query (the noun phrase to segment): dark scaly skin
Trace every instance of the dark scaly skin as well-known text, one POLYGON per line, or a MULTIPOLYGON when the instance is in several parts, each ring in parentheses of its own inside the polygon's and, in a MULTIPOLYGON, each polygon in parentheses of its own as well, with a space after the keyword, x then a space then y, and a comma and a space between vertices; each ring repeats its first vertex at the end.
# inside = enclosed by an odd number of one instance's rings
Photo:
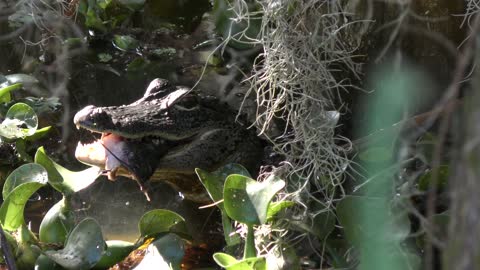
POLYGON ((240 163, 252 172, 256 170, 263 151, 260 140, 250 131, 234 123, 234 114, 211 101, 207 102, 197 95, 187 93, 188 89, 184 88, 171 86, 166 80, 156 79, 151 83, 144 96, 132 104, 120 106, 103 107, 87 106, 75 115, 74 121, 77 126, 98 133, 112 133, 127 139, 126 146, 129 157, 122 157, 124 165, 131 174, 121 173, 120 174, 137 180, 141 183, 147 180, 154 181, 165 181, 182 193, 188 199, 199 202, 208 202, 209 198, 200 182, 195 174, 194 169, 214 170, 228 163, 240 163))

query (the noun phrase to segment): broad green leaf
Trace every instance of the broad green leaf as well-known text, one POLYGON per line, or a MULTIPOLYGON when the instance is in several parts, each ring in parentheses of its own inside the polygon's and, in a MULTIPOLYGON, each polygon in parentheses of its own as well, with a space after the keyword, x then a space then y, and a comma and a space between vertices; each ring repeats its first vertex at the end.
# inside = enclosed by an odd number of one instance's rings
POLYGON ((151 243, 147 248, 145 255, 142 261, 135 269, 151 269, 152 265, 157 269, 169 269, 180 270, 181 263, 183 258, 185 254, 185 243, 183 239, 174 234, 168 234, 151 243))
POLYGON ((127 72, 134 72, 141 71, 147 69, 149 63, 150 62, 141 57, 137 57, 127 65, 127 72))
POLYGON ((100 260, 105 248, 105 244, 99 224, 94 219, 88 218, 82 221, 73 229, 66 242, 64 249, 58 250, 51 250, 45 251, 45 255, 63 267, 69 269, 89 269, 95 265, 100 260))
POLYGON ((232 219, 249 225, 256 224, 261 224, 265 223, 267 216, 267 210, 270 202, 275 194, 285 186, 285 182, 274 177, 270 177, 263 182, 258 182, 248 177, 242 175, 234 174, 227 177, 224 188, 224 206, 227 213, 232 219))
POLYGON ((7 178, 3 186, 2 195, 4 199, 16 188, 22 184, 33 182, 44 184, 48 181, 48 176, 45 168, 37 164, 31 163, 29 164, 25 164, 15 169, 7 178))
POLYGON ((106 241, 107 248, 106 249, 99 262, 95 265, 94 269, 107 269, 111 267, 117 263, 123 260, 135 247, 133 243, 124 241, 116 240, 112 240, 110 241, 106 241))
POLYGON ((17 231, 17 239, 20 238, 18 242, 19 242, 18 249, 16 255, 17 255, 15 259, 17 267, 20 269, 33 269, 36 261, 40 254, 40 249, 36 246, 38 245, 38 241, 33 233, 29 230, 25 224, 22 224, 17 231))
POLYGON ((68 234, 71 232, 75 225, 75 218, 74 214, 70 208, 66 203, 65 198, 57 203, 50 209, 44 217, 40 225, 39 232, 39 238, 41 242, 48 243, 55 243, 63 245, 64 244, 68 234))
MULTIPOLYGON (((223 196, 224 182, 228 175, 233 174, 237 174, 246 176, 250 177, 248 170, 241 165, 232 163, 224 166, 211 173, 197 168, 196 171, 197 175, 207 191, 210 197, 214 202, 218 202, 222 200, 223 196)), ((232 226, 232 222, 225 210, 223 202, 216 205, 221 211, 223 230, 225 236, 225 240, 228 247, 236 245, 240 243, 240 238, 238 234, 234 234, 234 230, 232 226)))
POLYGON ((119 49, 123 51, 127 51, 134 50, 139 46, 139 42, 134 37, 127 35, 114 35, 113 42, 114 46, 119 49))
POLYGON ((93 183, 100 175, 99 168, 95 167, 91 167, 82 171, 76 172, 71 171, 58 164, 49 158, 44 151, 43 147, 40 147, 37 151, 35 155, 35 163, 41 164, 47 170, 49 179, 49 183, 57 190, 65 195, 68 195, 79 191, 87 187, 93 183))
POLYGON ((45 136, 46 136, 51 129, 51 126, 49 126, 39 129, 37 129, 34 134, 29 136, 25 138, 25 140, 30 141, 34 141, 44 137, 45 136))
POLYGON ((223 268, 227 270, 266 270, 266 262, 264 257, 259 257, 249 258, 241 260, 236 259, 230 255, 225 253, 214 253, 213 257, 216 263, 223 268))
POLYGON ((149 236, 160 233, 169 232, 172 227, 184 222, 184 218, 176 213, 169 210, 161 209, 156 209, 148 212, 143 215, 140 220, 139 225, 139 229, 141 236, 149 236))
POLYGON ((14 230, 24 223, 24 216, 23 214, 25 206, 28 200, 36 191, 47 183, 47 174, 44 168, 36 164, 25 164, 13 171, 6 180, 2 193, 4 200, 0 208, 0 220, 5 230, 14 230))
POLYGON ((276 214, 280 212, 282 210, 295 205, 295 202, 291 201, 281 201, 277 202, 274 202, 270 203, 267 212, 267 220, 272 220, 276 214))
POLYGON ((19 83, 15 83, 17 84, 10 85, 0 88, 0 102, 9 102, 11 99, 10 92, 21 88, 23 84, 19 83))
POLYGON ((36 270, 61 270, 64 269, 54 261, 47 256, 42 254, 37 258, 34 268, 36 270))
POLYGON ((31 107, 26 104, 22 103, 17 103, 10 107, 6 114, 5 118, 0 125, 0 135, 9 139, 23 138, 32 135, 36 132, 38 124, 38 118, 35 112, 31 107))
POLYGON ((223 189, 224 183, 227 177, 232 174, 237 174, 246 176, 250 177, 249 171, 240 165, 232 163, 233 164, 228 164, 222 167, 211 173, 198 168, 195 169, 197 175, 211 197, 214 202, 220 201, 223 197, 223 189))
POLYGON ((10 193, 6 198, 2 204, 0 208, 0 220, 5 230, 13 230, 17 229, 20 225, 24 223, 24 218, 23 214, 25 206, 28 200, 37 190, 41 188, 45 184, 34 182, 26 183, 19 186, 10 193))

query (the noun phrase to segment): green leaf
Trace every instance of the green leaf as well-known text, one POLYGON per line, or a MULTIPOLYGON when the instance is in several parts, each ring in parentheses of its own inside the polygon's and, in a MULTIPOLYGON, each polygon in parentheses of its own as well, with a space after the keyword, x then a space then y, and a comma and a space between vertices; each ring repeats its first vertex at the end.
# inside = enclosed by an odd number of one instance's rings
POLYGON ((295 205, 295 202, 291 201, 280 201, 278 202, 274 202, 270 203, 267 212, 267 220, 269 221, 273 219, 275 215, 281 211, 282 210, 295 205))
POLYGON ((136 39, 129 35, 114 35, 113 42, 114 46, 119 49, 123 51, 127 51, 134 50, 139 46, 139 42, 136 39))
POLYGON ((9 139, 23 138, 32 135, 36 132, 38 124, 38 118, 35 112, 31 107, 26 104, 22 103, 17 103, 10 107, 6 114, 5 118, 0 125, 0 135, 9 139))
POLYGON ((156 209, 148 212, 143 215, 140 220, 139 225, 139 229, 141 236, 151 236, 155 234, 162 233, 170 231, 172 227, 184 222, 184 218, 176 213, 169 210, 161 209, 156 209))
POLYGON ((11 100, 10 93, 10 92, 21 88, 22 86, 22 84, 21 83, 18 83, 11 85, 0 88, 0 102, 8 102, 11 100))
POLYGON ((100 175, 99 168, 95 167, 91 167, 82 171, 76 172, 71 171, 56 163, 49 158, 46 154, 43 147, 40 147, 37 151, 35 155, 35 163, 41 164, 47 170, 49 179, 49 183, 57 190, 65 195, 69 195, 73 193, 77 192, 87 187, 93 183, 100 175))
POLYGON ((37 259, 35 263, 34 269, 37 270, 61 270, 64 269, 60 267, 55 261, 51 260, 48 256, 41 254, 37 259))
POLYGON ((24 218, 23 214, 25 206, 28 200, 36 191, 47 183, 47 172, 43 167, 37 164, 25 164, 13 171, 6 179, 2 193, 4 200, 0 208, 0 220, 5 230, 14 230, 24 223, 24 218))
POLYGON ((267 270, 266 265, 264 257, 259 257, 249 258, 241 260, 238 260, 232 256, 228 254, 224 253, 214 253, 213 257, 215 261, 219 266, 228 270, 267 270))
POLYGON ((135 247, 133 243, 124 241, 116 240, 112 240, 110 241, 106 241, 107 248, 99 261, 95 266, 94 269, 106 269, 111 267, 117 263, 123 260, 135 247))
POLYGON ((51 130, 51 126, 49 126, 39 129, 37 129, 34 134, 29 136, 25 138, 25 140, 30 141, 34 141, 42 138, 47 135, 50 130, 51 130))
POLYGON ((106 53, 99 53, 97 56, 99 60, 99 62, 101 62, 105 63, 110 61, 111 59, 112 61, 112 56, 110 54, 106 53))
POLYGON ((185 243, 183 239, 174 234, 168 234, 156 240, 146 248, 146 253, 142 261, 135 269, 151 269, 153 265, 157 269, 170 269, 181 270, 180 266, 183 258, 185 254, 184 250, 185 248, 185 243))
MULTIPOLYGON (((250 177, 248 170, 241 165, 232 163, 224 166, 211 173, 198 168, 194 169, 201 182, 207 191, 210 197, 214 202, 218 202, 223 199, 223 195, 224 183, 228 175, 233 174, 237 174, 246 176, 250 177)), ((232 226, 232 221, 228 216, 226 212, 224 207, 223 202, 216 205, 221 211, 223 229, 227 246, 233 246, 240 243, 240 237, 236 234, 234 234, 234 230, 232 226)))
POLYGON ((198 168, 195 171, 200 180, 206 189, 210 196, 214 202, 220 201, 223 197, 224 182, 227 177, 232 174, 236 174, 245 176, 250 177, 248 170, 241 165, 232 163, 224 166, 211 173, 198 168))
POLYGON ((105 244, 99 224, 94 219, 88 218, 82 221, 74 228, 66 242, 64 249, 54 251, 52 250, 45 251, 45 255, 63 267, 69 269, 89 269, 95 265, 101 258, 105 248, 105 244))
POLYGON ((265 223, 267 216, 267 212, 268 206, 274 195, 285 186, 285 182, 274 177, 270 177, 263 182, 258 182, 248 177, 242 175, 234 174, 227 177, 224 188, 224 206, 227 213, 232 219, 249 225, 254 224, 261 224, 265 223))
POLYGON ((68 234, 71 232, 75 225, 75 216, 71 209, 66 204, 65 198, 54 205, 47 213, 44 217, 40 225, 39 232, 39 238, 41 242, 48 243, 55 243, 63 245, 64 244, 68 234))

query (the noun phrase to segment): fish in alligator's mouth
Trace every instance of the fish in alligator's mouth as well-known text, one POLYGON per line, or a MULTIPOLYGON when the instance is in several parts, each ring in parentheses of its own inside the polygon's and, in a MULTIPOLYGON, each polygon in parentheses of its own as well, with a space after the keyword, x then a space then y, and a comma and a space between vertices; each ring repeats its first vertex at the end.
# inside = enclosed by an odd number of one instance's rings
POLYGON ((142 98, 128 105, 104 107, 87 106, 75 115, 74 123, 79 127, 101 135, 99 140, 86 144, 79 142, 75 155, 78 160, 87 164, 100 167, 111 181, 118 176, 124 176, 136 180, 142 188, 146 180, 165 181, 184 194, 185 198, 199 202, 208 202, 209 198, 194 172, 195 168, 212 170, 229 163, 240 163, 253 170, 257 167, 263 151, 260 141, 254 134, 233 122, 232 114, 210 102, 204 102, 201 96, 189 93, 187 88, 171 86, 166 80, 155 79, 150 84, 142 98))

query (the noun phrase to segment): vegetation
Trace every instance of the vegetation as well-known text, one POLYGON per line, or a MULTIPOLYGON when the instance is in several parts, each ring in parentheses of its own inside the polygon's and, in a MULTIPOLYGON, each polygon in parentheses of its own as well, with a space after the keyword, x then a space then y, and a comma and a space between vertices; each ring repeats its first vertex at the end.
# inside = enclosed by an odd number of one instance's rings
POLYGON ((155 266, 159 269, 242 269, 478 269, 480 209, 475 193, 478 189, 477 143, 478 73, 476 69, 479 49, 476 37, 480 30, 477 1, 353 1, 197 0, 175 1, 124 0, 10 1, 0 1, 0 121, 0 158, 3 201, 0 210, 2 264, 12 269, 123 269, 155 266), (164 77, 177 84, 185 84, 207 95, 214 95, 238 112, 238 122, 257 131, 272 150, 256 180, 239 164, 228 164, 211 173, 199 167, 195 172, 212 200, 213 218, 219 227, 222 246, 211 245, 206 265, 187 262, 203 243, 197 243, 186 224, 197 222, 166 208, 147 210, 139 220, 135 241, 107 240, 101 219, 79 217, 76 196, 91 187, 101 174, 97 167, 82 169, 72 161, 70 140, 77 142, 79 135, 70 130, 72 113, 89 102, 120 104, 154 77, 164 77), (36 225, 29 210, 35 200, 44 201, 47 210, 36 225))

